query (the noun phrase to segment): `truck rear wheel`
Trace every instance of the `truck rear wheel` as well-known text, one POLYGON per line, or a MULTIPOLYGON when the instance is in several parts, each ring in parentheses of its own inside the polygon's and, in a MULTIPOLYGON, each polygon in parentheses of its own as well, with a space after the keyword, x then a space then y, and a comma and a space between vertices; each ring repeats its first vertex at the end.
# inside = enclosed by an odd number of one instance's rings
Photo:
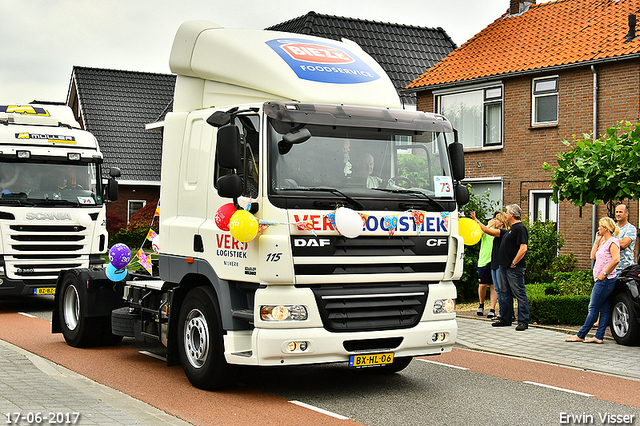
POLYGON ((226 362, 224 354, 223 332, 220 311, 216 297, 212 289, 208 287, 198 287, 188 292, 180 311, 178 340, 180 360, 186 375, 189 380, 195 387, 206 390, 221 389, 232 385, 233 367, 226 362))
POLYGON ((81 299, 83 294, 80 288, 80 281, 76 273, 73 270, 65 275, 60 289, 59 306, 58 305, 61 330, 67 344, 74 347, 86 347, 95 345, 97 340, 102 336, 103 322, 101 317, 93 318, 84 316, 82 310, 84 304, 81 299))

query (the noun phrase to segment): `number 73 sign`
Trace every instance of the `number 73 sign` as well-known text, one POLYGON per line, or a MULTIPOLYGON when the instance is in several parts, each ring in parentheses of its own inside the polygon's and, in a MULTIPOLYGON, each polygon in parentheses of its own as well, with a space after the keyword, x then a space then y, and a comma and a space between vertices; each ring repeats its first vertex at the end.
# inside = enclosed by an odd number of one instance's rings
POLYGON ((435 196, 438 197, 453 197, 453 186, 451 177, 447 176, 434 176, 435 196))

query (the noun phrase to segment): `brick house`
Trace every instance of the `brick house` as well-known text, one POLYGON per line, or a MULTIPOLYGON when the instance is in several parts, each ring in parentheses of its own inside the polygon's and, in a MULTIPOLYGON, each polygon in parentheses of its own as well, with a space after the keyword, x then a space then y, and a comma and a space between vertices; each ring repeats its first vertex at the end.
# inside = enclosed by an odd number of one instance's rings
POLYGON ((146 130, 145 125, 160 121, 171 108, 176 77, 174 75, 82 67, 74 66, 72 73, 67 101, 82 128, 92 133, 97 139, 104 157, 103 178, 107 178, 111 166, 121 168, 122 176, 118 179, 120 192, 118 201, 108 204, 108 214, 114 214, 127 222, 129 217, 147 203, 159 199, 160 185, 160 165, 162 141, 162 130, 146 130))
MULTIPOLYGON (((540 4, 534 1, 511 0, 505 13, 483 30, 412 82, 406 89, 417 93, 418 109, 443 113, 451 119, 465 147, 467 181, 478 194, 489 190, 492 198, 507 204, 518 203, 530 218, 555 221, 567 241, 561 253, 575 253, 580 268, 590 268, 589 253, 599 218, 607 214, 606 205, 576 207, 564 201, 556 205, 551 199, 550 172, 542 169, 543 162, 556 165, 555 154, 567 149, 561 141, 588 133, 600 134, 620 120, 638 121, 640 114, 640 37, 636 36, 636 14, 640 9, 640 0, 557 0, 540 4)), ((630 204, 630 221, 638 226, 638 201, 630 204)))

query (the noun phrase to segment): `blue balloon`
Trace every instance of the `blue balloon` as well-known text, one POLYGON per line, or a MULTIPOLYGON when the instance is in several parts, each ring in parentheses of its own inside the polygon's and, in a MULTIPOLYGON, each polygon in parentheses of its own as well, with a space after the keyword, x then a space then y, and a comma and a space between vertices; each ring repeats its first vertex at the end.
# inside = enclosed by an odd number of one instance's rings
POLYGON ((106 274, 108 278, 112 281, 117 282, 122 281, 127 275, 127 271, 126 269, 122 269, 118 270, 113 264, 108 264, 105 269, 106 274))

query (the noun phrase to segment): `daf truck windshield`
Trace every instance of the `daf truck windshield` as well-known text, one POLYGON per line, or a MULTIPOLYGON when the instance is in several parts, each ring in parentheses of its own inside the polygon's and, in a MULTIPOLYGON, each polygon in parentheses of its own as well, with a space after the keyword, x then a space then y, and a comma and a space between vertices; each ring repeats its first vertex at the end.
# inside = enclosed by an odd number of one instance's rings
POLYGON ((426 121, 424 112, 400 111, 398 116, 390 116, 389 110, 353 107, 349 112, 342 107, 319 105, 303 105, 302 110, 286 111, 287 105, 280 104, 277 112, 267 110, 269 138, 270 182, 269 195, 275 204, 303 208, 334 208, 336 204, 353 205, 353 200, 369 208, 422 208, 433 211, 451 210, 456 207, 453 198, 453 187, 445 133, 451 130, 449 123, 441 117, 430 115, 431 122, 426 121), (307 138, 294 137, 301 129, 308 130, 307 138))
POLYGON ((38 162, 19 162, 3 160, 0 163, 0 205, 35 206, 94 206, 103 204, 102 191, 98 165, 94 163, 60 163, 38 162))

